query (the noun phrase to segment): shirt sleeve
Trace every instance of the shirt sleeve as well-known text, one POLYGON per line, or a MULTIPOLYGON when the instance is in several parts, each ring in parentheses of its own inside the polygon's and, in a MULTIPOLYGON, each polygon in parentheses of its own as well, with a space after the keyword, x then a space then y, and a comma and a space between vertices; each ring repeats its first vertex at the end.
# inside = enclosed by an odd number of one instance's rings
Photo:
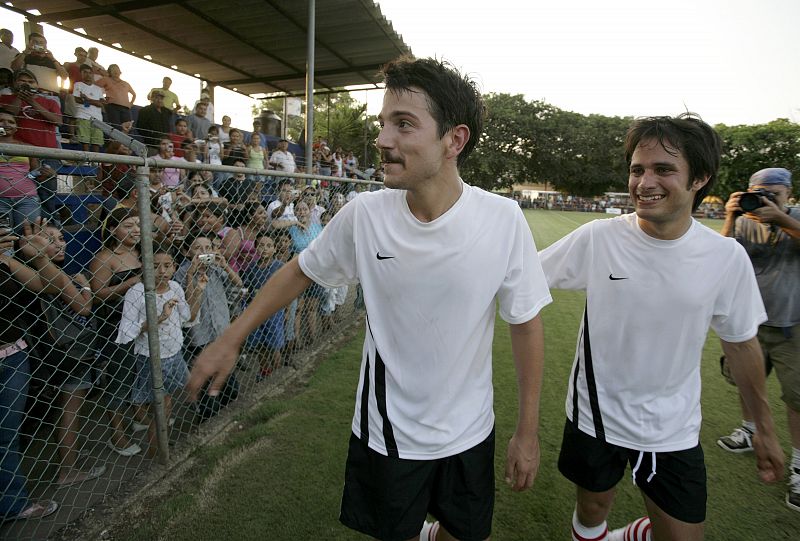
POLYGON ((142 326, 145 321, 144 289, 140 282, 129 289, 124 296, 123 306, 123 310, 117 336, 116 343, 125 344, 129 343, 136 339, 141 333, 142 326))
POLYGON ((338 287, 354 283, 358 280, 354 234, 354 223, 359 207, 355 201, 344 206, 322 230, 322 231, 299 256, 299 264, 302 271, 310 278, 319 284, 328 287, 338 287))
POLYGON ((512 324, 520 324, 529 321, 535 317, 543 307, 552 302, 552 300, 536 249, 532 233, 521 211, 518 207, 512 210, 515 214, 514 231, 505 277, 497 295, 500 316, 506 322, 512 324))
POLYGON ((183 288, 176 282, 172 282, 171 285, 177 299, 178 299, 178 303, 176 307, 179 319, 181 325, 189 321, 191 314, 190 308, 186 299, 183 288))
POLYGON ((754 270, 747 254, 741 245, 736 244, 734 253, 730 259, 730 263, 726 270, 720 273, 721 286, 715 303, 711 324, 712 328, 723 341, 734 343, 743 342, 756 336, 760 325, 767 320, 767 315, 755 276, 754 270))
POLYGON ((580 227, 539 253, 542 267, 548 283, 551 288, 574 290, 585 290, 588 282, 588 273, 591 268, 592 257, 591 222, 580 227))

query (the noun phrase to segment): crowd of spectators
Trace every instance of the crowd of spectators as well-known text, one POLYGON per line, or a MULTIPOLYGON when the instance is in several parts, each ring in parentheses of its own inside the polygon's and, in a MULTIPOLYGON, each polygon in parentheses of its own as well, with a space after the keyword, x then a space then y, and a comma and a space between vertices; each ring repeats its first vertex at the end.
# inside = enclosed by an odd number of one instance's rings
MULTIPOLYGON (((94 120, 101 120, 145 143, 151 154, 176 165, 149 169, 149 221, 153 223, 154 259, 158 322, 148 322, 145 316, 140 219, 134 168, 114 162, 86 164, 86 175, 95 177, 103 206, 98 225, 88 232, 101 243, 95 248, 88 242, 77 247, 86 261, 77 272, 67 272, 67 262, 76 257, 65 238, 65 225, 55 205, 58 171, 65 165, 57 160, 0 154, 0 443, 0 520, 43 518, 58 509, 57 501, 32 499, 22 461, 27 449, 19 437, 28 414, 46 401, 45 417, 53 421, 58 474, 42 481, 65 487, 104 477, 107 467, 100 458, 80 454, 86 443, 81 420, 87 418, 87 402, 103 411, 104 446, 114 457, 152 456, 156 449, 147 327, 157 324, 167 414, 178 409, 188 367, 206 344, 218 337, 271 276, 314 241, 334 214, 361 191, 346 176, 360 172, 354 154, 318 141, 314 144, 314 172, 342 178, 341 182, 289 178, 270 171, 294 173, 302 163, 285 139, 267 138, 257 119, 250 133, 233 127, 227 114, 215 125, 210 97, 204 93, 187 116, 181 115, 181 99, 172 91, 169 77, 147 94, 151 104, 134 112, 135 93, 117 65, 100 66, 97 49, 75 49, 75 61, 59 64, 42 34, 31 34, 23 51, 14 50, 12 32, 0 29, 0 143, 102 151, 109 155, 130 155, 132 150, 118 141, 106 139, 94 120), (260 169, 264 174, 226 173, 182 168, 186 162, 260 169), (69 82, 68 89, 59 88, 57 77, 69 82), (135 436, 147 430, 147 439, 135 436)), ((315 284, 249 337, 247 356, 255 360, 257 382, 293 361, 295 354, 338 325, 348 288, 327 289, 315 284)), ((210 416, 235 395, 238 383, 230 380, 230 391, 194 410, 199 419, 210 416)))

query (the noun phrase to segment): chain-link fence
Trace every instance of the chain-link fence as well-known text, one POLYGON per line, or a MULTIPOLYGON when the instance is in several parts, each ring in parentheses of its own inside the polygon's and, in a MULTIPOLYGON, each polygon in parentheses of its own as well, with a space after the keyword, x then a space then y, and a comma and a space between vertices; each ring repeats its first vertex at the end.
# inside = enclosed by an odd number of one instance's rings
POLYGON ((285 373, 310 349, 327 342, 358 315, 363 305, 358 287, 331 289, 313 285, 249 336, 238 365, 220 396, 187 403, 184 388, 193 359, 228 326, 273 274, 311 242, 335 213, 361 191, 380 188, 380 184, 363 180, 284 173, 242 162, 232 166, 204 163, 208 142, 190 141, 183 159, 166 157, 176 144, 168 138, 159 140, 159 157, 129 143, 104 142, 107 154, 21 145, 5 131, 0 137, 0 429, 0 537, 4 539, 45 539, 109 494, 113 494, 156 461, 167 464, 171 446, 236 400, 268 384, 276 374, 285 373))

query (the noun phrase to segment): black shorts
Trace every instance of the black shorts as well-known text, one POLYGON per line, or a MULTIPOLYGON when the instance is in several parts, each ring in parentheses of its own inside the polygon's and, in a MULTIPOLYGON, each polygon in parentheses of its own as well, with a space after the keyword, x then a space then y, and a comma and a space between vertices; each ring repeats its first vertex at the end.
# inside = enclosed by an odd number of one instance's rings
POLYGON ((350 439, 340 519, 343 525, 383 541, 405 541, 418 535, 428 512, 436 517, 444 528, 461 541, 482 541, 490 536, 494 502, 494 459, 495 435, 493 431, 484 441, 472 448, 453 456, 435 460, 410 460, 385 456, 371 449, 353 434, 350 439))
POLYGON ((655 453, 655 466, 652 452, 642 452, 606 443, 579 430, 571 421, 566 421, 558 465, 564 476, 581 488, 595 492, 604 492, 616 486, 623 476, 628 464, 634 469, 641 456, 641 461, 635 475, 635 484, 661 509, 674 518, 689 523, 700 523, 705 521, 707 496, 706 471, 703 452, 700 445, 687 450, 655 453))

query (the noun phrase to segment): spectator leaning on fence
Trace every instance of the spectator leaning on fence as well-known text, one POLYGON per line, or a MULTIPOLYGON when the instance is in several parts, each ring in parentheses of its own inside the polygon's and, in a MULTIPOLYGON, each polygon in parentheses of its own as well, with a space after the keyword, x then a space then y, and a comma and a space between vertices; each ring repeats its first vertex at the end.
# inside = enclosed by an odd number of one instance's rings
MULTIPOLYGON (((136 357, 136 372, 131 395, 132 402, 137 405, 152 404, 154 398, 148 334, 149 325, 156 324, 157 328, 164 393, 164 406, 166 418, 170 418, 172 406, 172 397, 181 393, 188 379, 188 370, 182 353, 183 343, 182 327, 196 318, 200 306, 201 294, 209 281, 204 268, 196 267, 185 293, 180 284, 172 280, 175 270, 174 258, 169 251, 159 247, 154 247, 153 259, 155 278, 155 289, 158 318, 156 322, 148 322, 146 315, 144 284, 139 281, 125 293, 123 310, 116 341, 121 344, 133 343, 136 357)), ((157 451, 155 423, 155 410, 151 410, 148 434, 149 438, 148 457, 154 457, 157 451)))
POLYGON ((516 203, 463 183, 457 171, 474 147, 482 130, 484 107, 475 85, 445 64, 434 60, 402 58, 383 67, 386 84, 377 143, 383 158, 388 189, 363 195, 344 207, 301 255, 280 269, 227 331, 198 357, 188 386, 193 394, 212 376, 212 392, 219 392, 248 334, 314 282, 331 287, 361 281, 368 319, 340 516, 341 523, 375 539, 417 539, 429 511, 435 514, 441 525, 425 526, 424 535, 440 527, 456 539, 485 539, 490 536, 495 494, 494 425, 491 347, 496 310, 509 324, 519 392, 518 426, 508 446, 506 476, 515 491, 531 487, 539 465, 538 406, 543 366, 543 335, 539 310, 551 301, 527 221, 516 203))
POLYGON ((102 121, 103 115, 103 108, 106 104, 105 93, 102 87, 95 84, 92 68, 87 63, 81 66, 82 80, 74 85, 73 94, 78 105, 77 118, 76 122, 79 141, 82 145, 84 151, 98 152, 105 140, 101 129, 92 125, 92 120, 102 121))
MULTIPOLYGON (((58 389, 58 399, 61 410, 58 419, 58 449, 61 460, 57 482, 57 486, 66 486, 84 482, 98 477, 104 473, 106 466, 96 465, 84 471, 78 468, 78 436, 81 428, 80 413, 88 391, 93 386, 96 346, 98 337, 92 311, 93 295, 87 278, 79 273, 69 276, 62 273, 54 284, 58 293, 40 293, 41 316, 46 325, 44 335, 38 338, 38 349, 43 355, 38 373, 46 380, 42 382, 58 389)), ((66 242, 60 228, 49 224, 43 227, 41 233, 49 242, 44 254, 59 269, 64 263, 66 242)))
POLYGON ((180 265, 173 279, 181 285, 184 289, 188 290, 190 280, 196 282, 202 273, 207 277, 207 284, 202 294, 199 314, 196 325, 188 330, 189 339, 186 349, 186 360, 191 363, 206 345, 218 337, 230 325, 231 317, 228 299, 237 298, 242 284, 239 274, 231 268, 224 256, 214 249, 210 236, 200 233, 187 237, 188 246, 187 257, 180 265))
POLYGON ((25 334, 34 324, 34 319, 22 308, 36 304, 35 294, 44 293, 59 294, 56 284, 65 276, 45 255, 49 242, 27 223, 22 237, 11 236, 8 229, 0 229, 0 422, 0 510, 0 523, 8 520, 42 518, 56 511, 58 504, 53 500, 30 501, 26 487, 26 477, 21 470, 22 455, 19 437, 25 413, 31 374, 29 358, 30 338, 25 334), (29 262, 26 266, 13 256, 14 242, 19 239, 20 254, 29 262))
MULTIPOLYGON (((786 206, 793 186, 791 172, 783 168, 767 168, 755 172, 750 178, 748 192, 733 192, 725 207, 725 222, 721 230, 722 235, 735 238, 745 249, 755 270, 755 275, 768 318, 758 329, 758 341, 764 353, 767 374, 774 367, 781 389, 781 398, 786 406, 789 431, 792 446, 789 485, 785 500, 790 509, 800 512, 800 209, 786 206)), ((740 399, 743 415, 742 426, 717 440, 718 446, 735 453, 754 451, 753 438, 757 431, 754 417, 747 407, 746 401, 740 399)))
MULTIPOLYGON (((57 127, 63 120, 58 100, 54 100, 42 95, 38 91, 38 81, 32 72, 20 69, 15 75, 14 94, 0 97, 0 106, 9 110, 16 116, 18 129, 17 138, 26 144, 47 148, 59 148, 57 137, 57 127)), ((57 187, 56 172, 61 164, 59 160, 44 158, 39 160, 40 164, 49 168, 36 174, 37 190, 45 216, 55 222, 55 203, 54 198, 57 187)))
MULTIPOLYGON (((38 169, 38 162, 36 158, 30 158, 22 156, 14 156, 8 153, 0 153, 0 220, 6 222, 0 225, 10 227, 18 233, 22 233, 22 225, 25 221, 32 222, 41 215, 41 208, 35 181, 31 178, 30 173, 38 169)), ((15 136, 17 129, 15 116, 10 112, 4 109, 0 109, 0 143, 14 145, 23 144, 15 136)))

